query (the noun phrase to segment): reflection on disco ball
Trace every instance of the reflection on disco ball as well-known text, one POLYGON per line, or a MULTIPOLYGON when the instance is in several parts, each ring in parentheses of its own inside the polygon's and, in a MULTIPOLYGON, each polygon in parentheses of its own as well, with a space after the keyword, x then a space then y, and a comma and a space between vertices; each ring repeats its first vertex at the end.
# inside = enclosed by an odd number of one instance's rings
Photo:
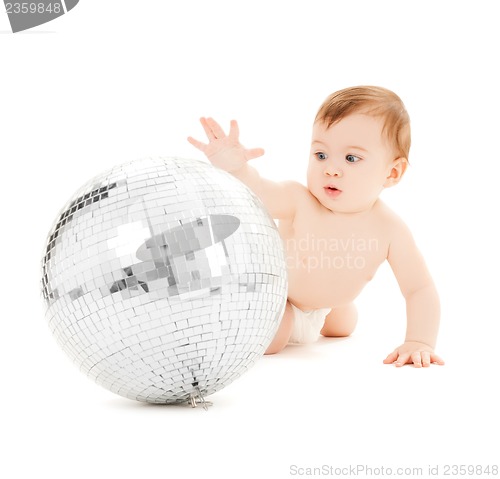
POLYGON ((132 399, 154 403, 175 403, 200 399, 219 390, 241 375, 262 355, 274 336, 286 303, 286 268, 282 244, 274 223, 256 196, 245 186, 229 174, 203 162, 176 158, 142 160, 118 166, 90 181, 74 195, 62 210, 48 236, 46 249, 42 262, 42 290, 48 323, 58 342, 82 372, 113 392, 132 399))

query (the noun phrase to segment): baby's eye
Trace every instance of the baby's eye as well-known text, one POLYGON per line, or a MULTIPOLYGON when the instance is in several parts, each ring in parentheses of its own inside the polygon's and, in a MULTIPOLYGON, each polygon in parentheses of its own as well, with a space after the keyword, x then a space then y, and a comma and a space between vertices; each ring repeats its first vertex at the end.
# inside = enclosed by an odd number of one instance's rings
POLYGON ((361 160, 361 158, 354 155, 346 155, 346 158, 345 158, 347 162, 353 163, 357 162, 361 160))
POLYGON ((323 160, 327 159, 327 157, 326 153, 322 152, 319 152, 315 153, 315 155, 318 160, 323 160))

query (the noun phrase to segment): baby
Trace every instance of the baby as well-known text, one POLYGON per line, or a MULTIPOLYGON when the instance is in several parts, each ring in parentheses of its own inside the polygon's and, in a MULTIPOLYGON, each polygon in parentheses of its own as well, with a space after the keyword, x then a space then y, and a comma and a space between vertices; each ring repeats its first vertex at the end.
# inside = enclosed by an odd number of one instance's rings
POLYGON ((410 144, 410 126, 408 114, 400 98, 392 92, 380 87, 363 86, 343 89, 330 95, 319 109, 314 123, 307 175, 307 188, 295 181, 276 182, 263 178, 247 162, 264 154, 262 148, 247 149, 240 144, 237 121, 231 121, 228 136, 212 118, 200 118, 209 141, 207 145, 189 136, 188 141, 205 154, 213 165, 229 172, 249 187, 262 201, 273 218, 279 219, 279 231, 284 244, 288 271, 288 301, 277 332, 265 354, 280 352, 287 344, 313 342, 321 335, 329 337, 343 337, 352 334, 357 322, 357 311, 353 301, 385 260, 389 262, 406 302, 407 324, 405 342, 387 356, 383 363, 401 366, 410 362, 416 367, 428 367, 432 363, 445 364, 434 351, 438 331, 440 312, 439 299, 431 276, 407 226, 379 197, 383 189, 396 185, 407 169, 410 144))

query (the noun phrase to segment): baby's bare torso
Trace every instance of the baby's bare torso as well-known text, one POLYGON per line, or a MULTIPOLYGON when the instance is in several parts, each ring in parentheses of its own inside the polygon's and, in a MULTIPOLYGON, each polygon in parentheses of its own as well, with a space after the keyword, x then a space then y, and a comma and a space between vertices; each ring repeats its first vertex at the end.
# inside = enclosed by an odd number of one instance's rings
POLYGON ((357 214, 337 214, 324 207, 307 189, 299 202, 295 218, 291 221, 280 220, 279 231, 285 247, 289 282, 288 299, 296 306, 303 310, 312 310, 320 308, 335 308, 352 302, 364 287, 373 277, 377 269, 387 258, 390 241, 390 224, 391 212, 379 199, 370 211, 357 214))

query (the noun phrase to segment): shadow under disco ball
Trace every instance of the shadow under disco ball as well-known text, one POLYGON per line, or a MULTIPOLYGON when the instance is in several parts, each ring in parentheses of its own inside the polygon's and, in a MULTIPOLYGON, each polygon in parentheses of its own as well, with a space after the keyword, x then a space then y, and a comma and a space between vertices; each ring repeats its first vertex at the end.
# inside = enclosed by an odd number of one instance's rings
POLYGON ((62 210, 48 236, 46 249, 42 262, 42 292, 48 324, 58 342, 83 373, 113 392, 131 399, 153 403, 204 402, 204 397, 221 389, 237 378, 262 356, 277 330, 286 302, 287 292, 286 267, 282 243, 275 225, 258 198, 244 185, 229 174, 201 161, 175 158, 141 160, 118 166, 90 181, 74 195, 62 210))

